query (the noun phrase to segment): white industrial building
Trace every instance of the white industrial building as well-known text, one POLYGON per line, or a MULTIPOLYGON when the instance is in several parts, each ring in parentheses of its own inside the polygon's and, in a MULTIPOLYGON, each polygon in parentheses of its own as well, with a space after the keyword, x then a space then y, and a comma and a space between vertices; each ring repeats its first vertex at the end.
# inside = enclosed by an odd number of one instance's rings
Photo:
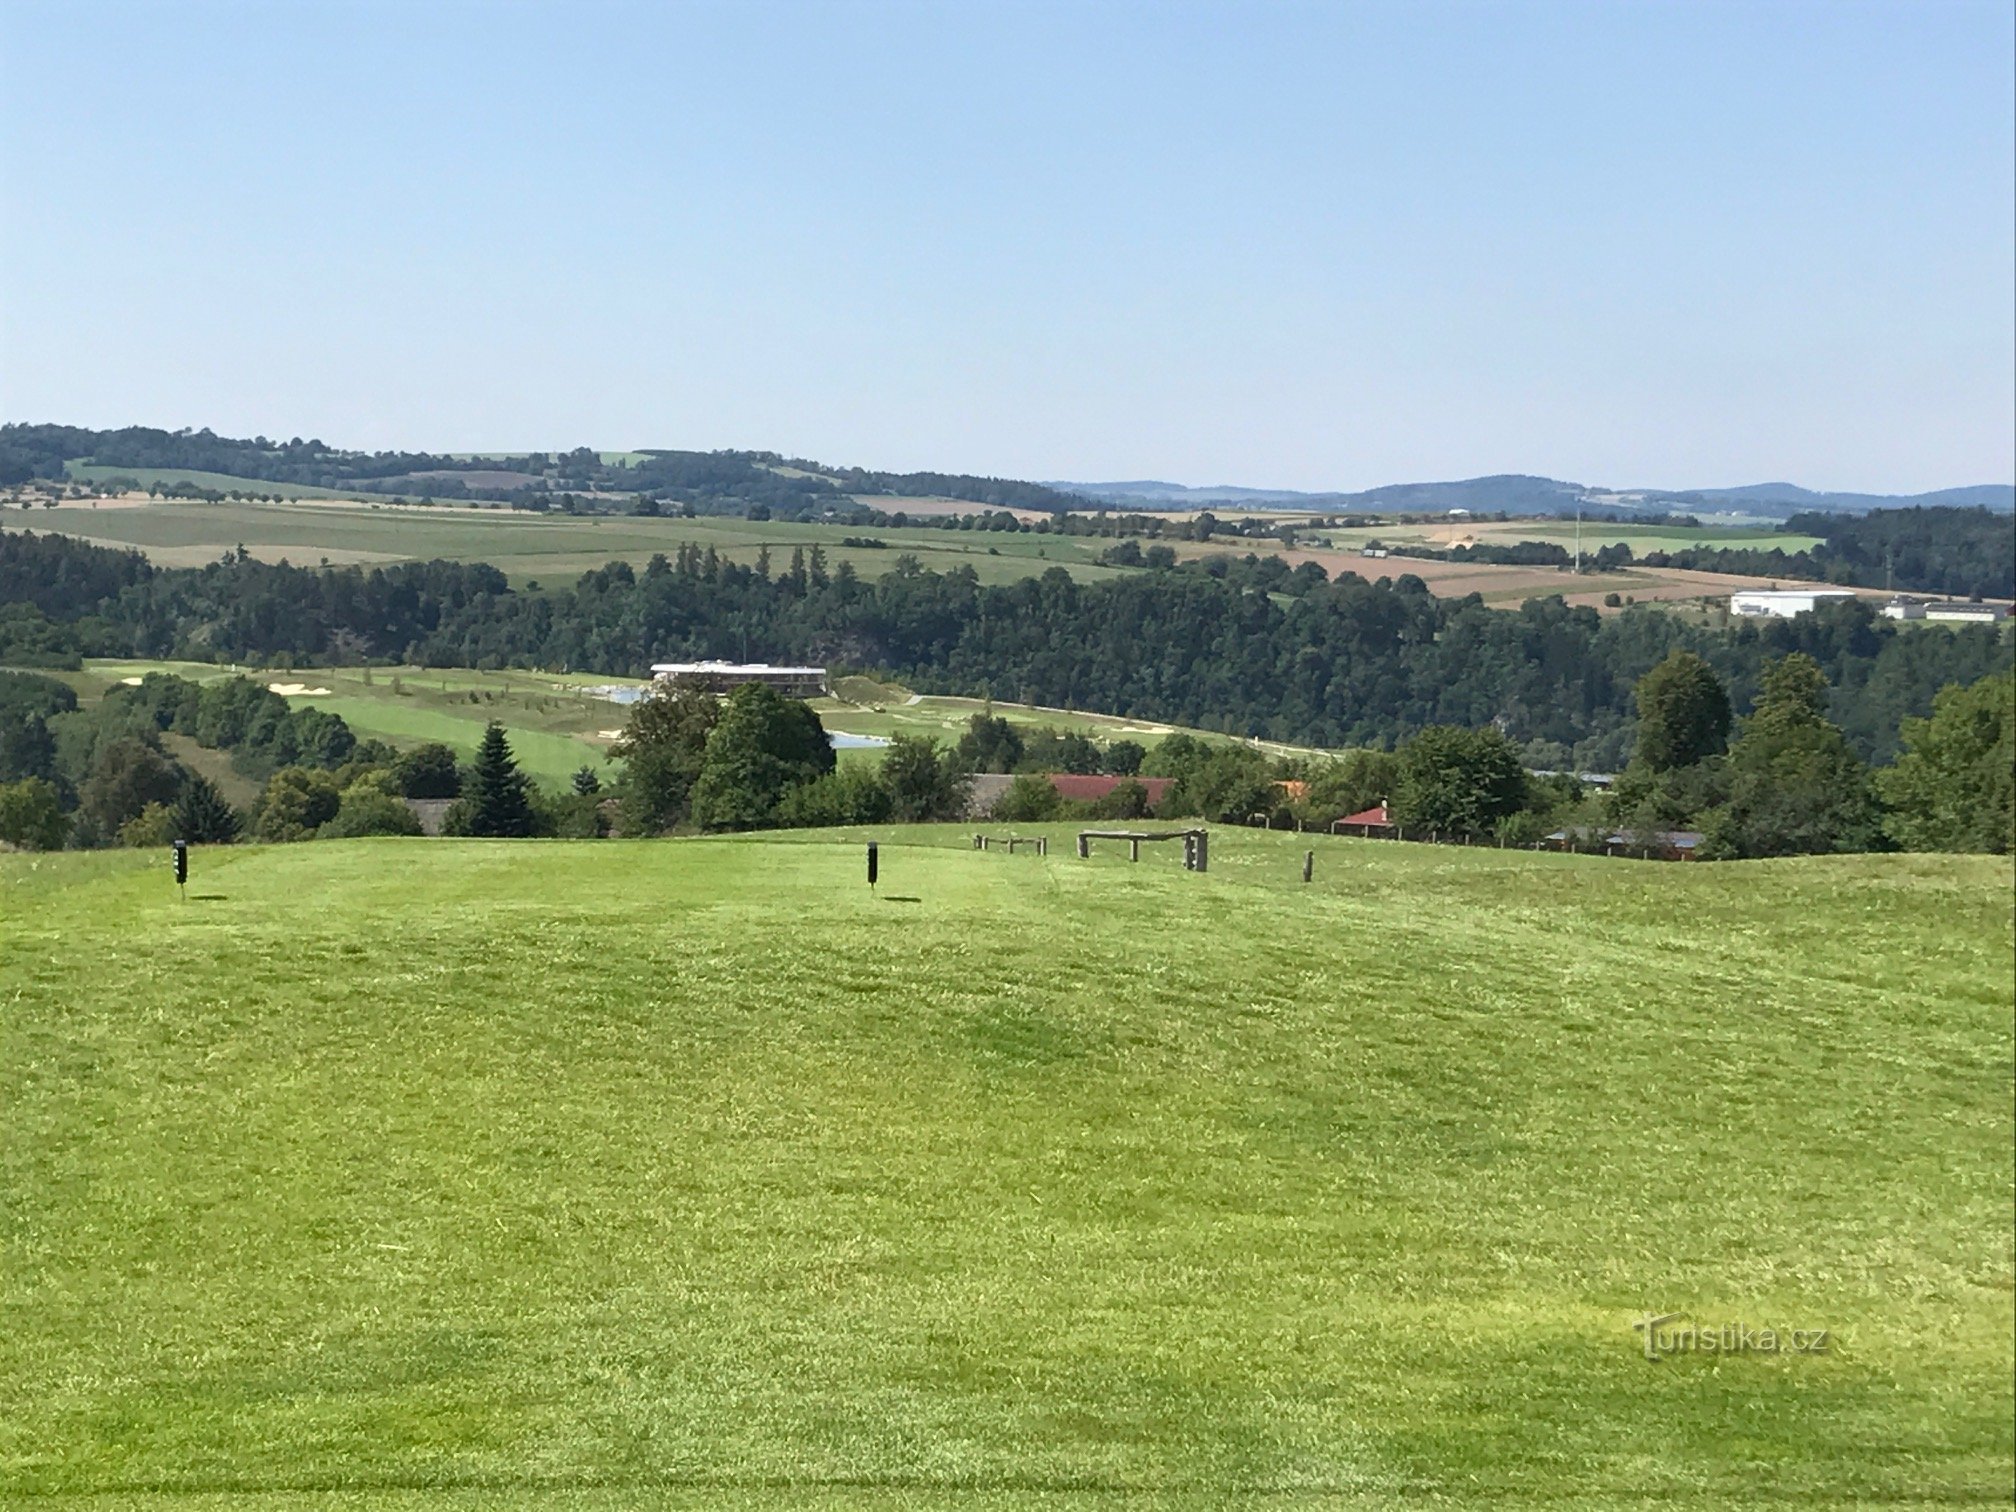
POLYGON ((1962 623, 1997 623, 2010 616, 2010 608, 2002 603, 1945 601, 1925 604, 1923 608, 1923 616, 1926 620, 1962 623))
POLYGON ((777 666, 763 663, 743 664, 714 661, 654 664, 651 669, 655 679, 667 683, 678 681, 720 694, 749 683, 765 683, 787 697, 810 698, 822 696, 826 691, 826 668, 810 666, 777 666))
POLYGON ((1900 595, 1884 606, 1881 612, 1885 617, 1898 620, 1927 620, 1951 623, 1996 623, 2010 616, 2009 606, 1993 602, 1928 601, 1900 595))
POLYGON ((1854 591, 1846 589, 1821 589, 1777 590, 1744 590, 1731 595, 1730 606, 1732 614, 1745 617, 1792 617, 1812 610, 1824 603, 1856 598, 1854 591))

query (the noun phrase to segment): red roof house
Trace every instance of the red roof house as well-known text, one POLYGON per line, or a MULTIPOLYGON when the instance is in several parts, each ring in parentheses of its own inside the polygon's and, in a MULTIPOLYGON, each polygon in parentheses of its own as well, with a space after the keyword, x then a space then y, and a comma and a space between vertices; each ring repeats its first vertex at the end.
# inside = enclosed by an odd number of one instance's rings
POLYGON ((1395 828, 1387 804, 1383 803, 1336 820, 1333 824, 1333 832, 1354 832, 1369 836, 1381 831, 1390 831, 1395 828))

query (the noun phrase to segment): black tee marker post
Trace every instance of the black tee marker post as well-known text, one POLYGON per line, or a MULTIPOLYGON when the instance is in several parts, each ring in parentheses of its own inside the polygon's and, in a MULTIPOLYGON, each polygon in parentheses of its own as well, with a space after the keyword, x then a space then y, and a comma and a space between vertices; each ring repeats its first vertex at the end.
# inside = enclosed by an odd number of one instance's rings
POLYGON ((171 845, 175 881, 183 901, 186 901, 186 885, 188 874, 188 849, 186 841, 176 840, 171 845))
POLYGON ((867 879, 872 891, 875 887, 878 879, 878 845, 874 842, 869 842, 867 846, 867 879))

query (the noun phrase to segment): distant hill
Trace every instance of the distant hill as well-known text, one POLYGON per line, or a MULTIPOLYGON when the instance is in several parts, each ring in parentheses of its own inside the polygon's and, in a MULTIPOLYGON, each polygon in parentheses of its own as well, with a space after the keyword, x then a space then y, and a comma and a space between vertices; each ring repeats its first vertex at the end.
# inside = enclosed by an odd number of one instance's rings
POLYGON ((1828 511, 1850 513, 1918 505, 1948 505, 2016 512, 2016 485, 1975 485, 1906 496, 1812 491, 1791 483, 1775 482, 1721 489, 1606 489, 1530 475, 1497 475, 1466 480, 1388 485, 1358 492, 1310 492, 1258 489, 1227 485, 1193 487, 1157 480, 1108 482, 1054 481, 1047 486, 1095 499, 1111 507, 1296 509, 1317 512, 1436 512, 1455 508, 1512 514, 1550 514, 1578 508, 1654 513, 1733 511, 1783 519, 1799 512, 1828 511))
POLYGON ((2006 513, 2016 509, 2016 487, 2005 485, 1980 485, 1945 489, 1907 496, 1811 491, 1790 483, 1775 482, 1725 489, 1701 489, 1689 491, 1688 497, 1740 504, 1784 504, 1807 510, 1833 510, 1859 512, 1875 509, 1920 506, 1984 507, 2006 513))
POLYGON ((1638 514, 1737 512, 1775 520, 1818 510, 1848 513, 1916 505, 1953 505, 2016 513, 2016 486, 1978 485, 1909 496, 1815 492, 1784 481, 1720 489, 1609 489, 1532 475, 1496 475, 1462 480, 1392 484, 1356 492, 1311 492, 1226 485, 1196 487, 1160 480, 1046 483, 966 474, 886 472, 755 451, 595 450, 490 454, 355 451, 311 439, 224 438, 207 429, 168 431, 138 426, 102 431, 58 425, 0 423, 0 487, 41 479, 130 477, 169 484, 211 475, 230 485, 283 484, 293 491, 512 501, 540 508, 541 500, 567 494, 573 506, 609 510, 643 498, 676 510, 785 520, 830 518, 857 507, 910 498, 950 498, 988 509, 1265 509, 1336 513, 1432 513, 1461 508, 1478 514, 1551 515, 1580 508, 1638 514))

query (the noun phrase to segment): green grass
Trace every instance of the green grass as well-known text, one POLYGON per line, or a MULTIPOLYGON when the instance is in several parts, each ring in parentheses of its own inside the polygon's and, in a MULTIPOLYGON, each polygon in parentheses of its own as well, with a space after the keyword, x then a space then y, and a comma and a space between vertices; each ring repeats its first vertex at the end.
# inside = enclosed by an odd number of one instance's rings
POLYGON ((641 843, 356 842, 198 852, 186 904, 155 854, 0 858, 0 1492, 118 1505, 695 1506, 1512 1505, 2008 1503, 2012 1463, 2010 864, 1894 856, 1686 867, 1217 831, 1210 875, 1184 875, 1165 845, 1146 861, 976 854, 950 830, 885 831, 880 895, 862 884, 860 834, 641 843), (1630 1320, 1683 1308, 1698 1320, 1832 1329, 1826 1357, 1644 1360, 1630 1320))

